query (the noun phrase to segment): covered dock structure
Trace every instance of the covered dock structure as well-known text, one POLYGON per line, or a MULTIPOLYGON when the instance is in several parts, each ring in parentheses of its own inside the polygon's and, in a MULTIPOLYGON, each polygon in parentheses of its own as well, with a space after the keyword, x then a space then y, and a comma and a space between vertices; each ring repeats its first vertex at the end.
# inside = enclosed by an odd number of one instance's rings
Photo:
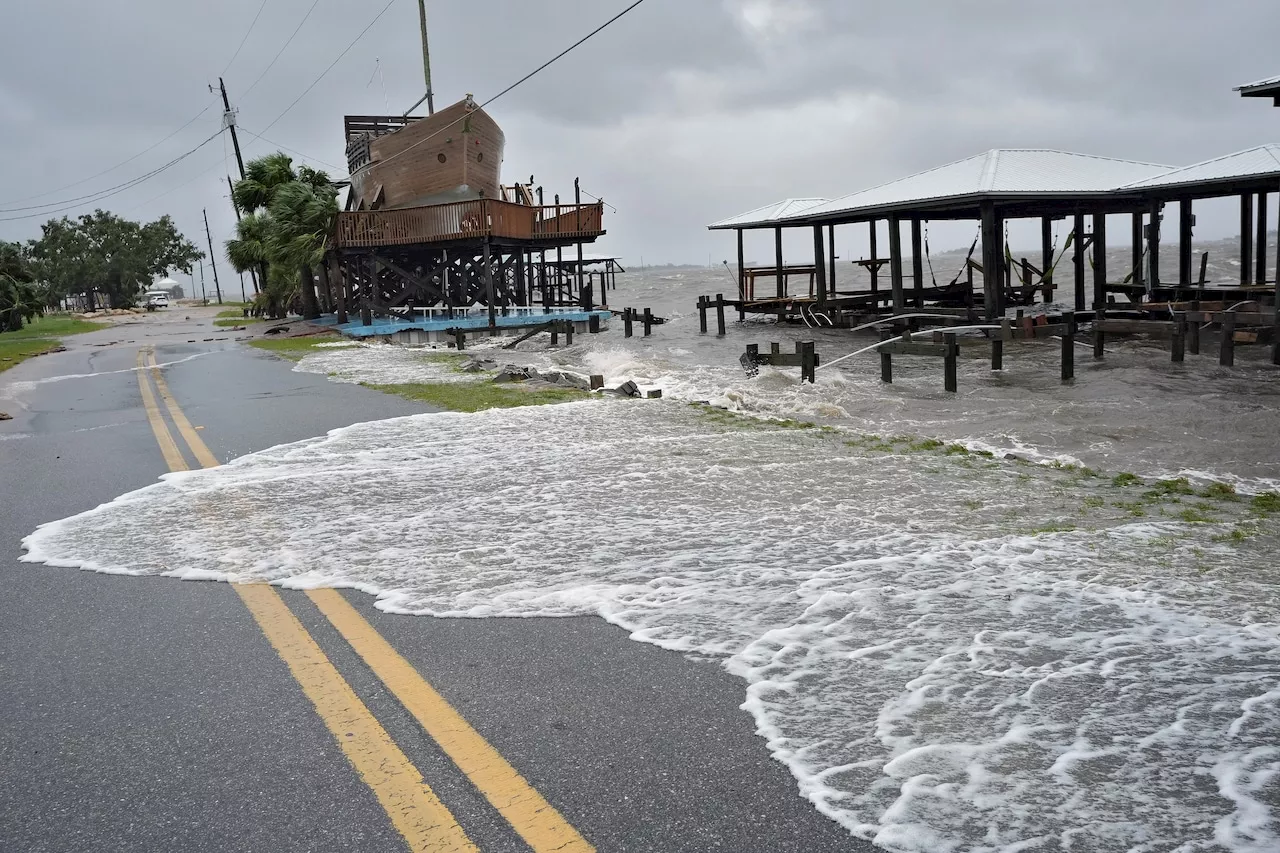
MULTIPOLYGON (((1268 288, 1267 210, 1270 194, 1280 193, 1280 145, 1266 144, 1183 167, 1042 149, 995 149, 855 193, 831 199, 790 199, 710 224, 709 229, 736 231, 738 252, 738 311, 776 315, 780 320, 816 312, 842 326, 874 314, 899 314, 928 305, 965 308, 968 318, 1002 319, 1010 306, 1029 304, 1038 294, 1079 313, 1105 307, 1122 294, 1135 310, 1157 303, 1167 306, 1180 300, 1216 299, 1256 301, 1274 321, 1280 286, 1268 288), (1201 199, 1239 197, 1241 230, 1239 282, 1209 284, 1193 259, 1194 204, 1201 199), (922 226, 933 220, 976 220, 979 232, 960 275, 948 284, 925 287, 922 226), (870 289, 851 291, 840 288, 834 243, 836 227, 867 226, 871 256, 854 262, 870 272, 870 289), (1128 270, 1109 270, 1107 263, 1107 218, 1118 215, 1129 217, 1132 254, 1128 270), (1005 240, 1007 222, 1028 219, 1038 221, 1041 240, 1040 258, 1015 260, 1005 240), (743 234, 751 229, 772 231, 775 257, 772 268, 748 268, 743 257, 743 234), (783 234, 788 228, 812 232, 813 254, 790 266, 783 257, 783 234), (789 293, 788 278, 813 270, 812 293, 789 293), (1053 222, 1066 219, 1071 228, 1062 252, 1055 257, 1053 222), (1175 263, 1161 266, 1162 236, 1176 242, 1175 263), (763 273, 774 277, 774 294, 761 297, 754 280, 763 273), (888 226, 888 254, 881 255, 876 236, 882 221, 888 226), (1176 208, 1176 227, 1164 225, 1167 209, 1176 208), (981 276, 981 305, 977 303, 974 272, 981 276), (1070 273, 1057 270, 1068 249, 1070 273), (1054 298, 1055 288, 1068 280, 1065 296, 1054 298)), ((1278 344, 1272 357, 1280 359, 1280 330, 1265 330, 1278 344)))

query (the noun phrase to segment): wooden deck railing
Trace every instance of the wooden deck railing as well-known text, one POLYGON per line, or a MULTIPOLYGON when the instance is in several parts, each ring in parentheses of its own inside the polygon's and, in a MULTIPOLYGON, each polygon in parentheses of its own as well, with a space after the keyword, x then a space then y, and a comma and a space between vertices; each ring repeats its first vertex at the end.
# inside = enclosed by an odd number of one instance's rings
POLYGON ((402 209, 342 212, 338 214, 334 238, 335 248, 351 248, 417 244, 487 236, 530 240, 539 238, 557 240, 597 237, 603 232, 603 206, 601 202, 579 205, 568 204, 534 207, 493 199, 478 199, 467 201, 402 209))

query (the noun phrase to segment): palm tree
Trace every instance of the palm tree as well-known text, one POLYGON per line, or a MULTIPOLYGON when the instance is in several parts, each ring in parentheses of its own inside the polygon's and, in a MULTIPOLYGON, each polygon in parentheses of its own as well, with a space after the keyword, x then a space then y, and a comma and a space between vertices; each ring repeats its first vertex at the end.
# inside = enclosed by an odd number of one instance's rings
POLYGON ((290 156, 279 152, 251 161, 246 167, 246 177, 234 185, 233 196, 237 205, 246 213, 237 226, 237 237, 226 242, 229 259, 239 272, 258 266, 262 271, 266 296, 264 308, 273 316, 280 316, 301 289, 302 314, 310 320, 320 315, 320 307, 316 294, 313 270, 318 266, 328 289, 323 260, 324 248, 337 214, 336 190, 326 173, 302 165, 295 173, 290 156))
POLYGON ((323 173, 318 173, 319 179, 309 183, 300 180, 278 187, 268 209, 272 224, 267 236, 267 249, 273 260, 288 268, 299 270, 304 316, 308 318, 318 317, 320 313, 313 272, 318 267, 328 283, 322 258, 338 211, 335 191, 323 173))

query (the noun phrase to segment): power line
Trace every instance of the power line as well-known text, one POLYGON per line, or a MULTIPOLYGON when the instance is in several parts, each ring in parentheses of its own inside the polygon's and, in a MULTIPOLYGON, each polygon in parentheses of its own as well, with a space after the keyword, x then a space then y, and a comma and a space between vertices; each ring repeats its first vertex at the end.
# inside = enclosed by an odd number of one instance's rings
POLYGON ((257 12, 244 36, 238 46, 235 52, 227 64, 220 76, 225 76, 227 72, 238 56, 260 17, 268 0, 263 0, 257 12))
POLYGON ((242 99, 248 95, 271 69, 296 36, 318 4, 319 0, 314 0, 311 6, 298 25, 268 65, 245 91, 239 97, 242 99))
MULTIPOLYGON (((9 200, 2 203, 6 205, 43 197, 57 193, 88 182, 116 170, 146 154, 184 130, 205 114, 214 105, 211 103, 177 129, 142 151, 109 168, 90 176, 66 185, 25 197, 9 200)), ((32 208, 0 208, 0 212, 9 212, 13 210, 28 209, 32 208)), ((63 202, 55 202, 50 205, 55 205, 63 202)))
MULTIPOLYGON (((60 208, 10 217, 0 218, 0 222, 28 219, 55 214, 81 207, 89 203, 94 203, 128 190, 160 174, 193 154, 222 134, 222 128, 195 147, 158 168, 137 177, 127 182, 90 195, 53 204, 66 204, 66 202, 76 202, 60 208)), ((50 205, 42 205, 39 207, 47 207, 50 205)), ((16 208, 18 210, 31 208, 16 208)))
MULTIPOLYGON (((641 4, 645 0, 636 0, 599 26, 558 54, 518 80, 505 88, 479 105, 480 110, 491 104, 551 65, 605 29, 641 4)), ((468 116, 464 115, 415 143, 378 163, 383 165, 434 138, 466 120, 468 116)))
POLYGON ((390 0, 374 18, 356 37, 294 101, 268 125, 264 129, 264 133, 281 119, 316 85, 324 78, 327 74, 360 40, 377 22, 397 0, 390 0))
POLYGON ((238 128, 256 139, 276 147, 294 154, 304 159, 319 163, 333 169, 340 169, 344 168, 315 157, 311 156, 269 139, 242 126, 238 128))

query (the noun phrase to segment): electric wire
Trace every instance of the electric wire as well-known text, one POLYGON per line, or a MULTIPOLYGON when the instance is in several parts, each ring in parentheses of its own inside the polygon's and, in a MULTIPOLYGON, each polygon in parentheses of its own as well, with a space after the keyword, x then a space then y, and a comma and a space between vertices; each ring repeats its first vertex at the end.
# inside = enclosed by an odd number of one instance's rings
POLYGON ((243 48, 265 8, 267 0, 263 0, 247 31, 220 76, 225 76, 243 48))
POLYGON ((397 0, 390 0, 373 19, 356 37, 325 69, 290 105, 265 127, 263 132, 267 131, 278 122, 327 75, 330 70, 349 52, 392 6, 397 0))
MULTIPOLYGON (((0 222, 28 219, 60 213, 94 203, 113 196, 139 185, 164 172, 198 151, 223 133, 223 128, 219 130, 198 145, 161 166, 126 182, 90 195, 51 204, 63 204, 67 206, 9 217, 0 217, 0 222)), ((29 208, 19 208, 14 210, 31 209, 29 208)), ((39 207, 48 207, 51 205, 42 205, 39 207)))
POLYGON ((267 66, 254 81, 240 96, 242 100, 252 91, 275 64, 294 39, 303 26, 309 18, 318 4, 319 0, 314 0, 311 6, 290 36, 275 55, 267 66))
MULTIPOLYGON (((527 81, 602 31, 640 5, 645 0, 634 0, 634 1, 583 37, 532 71, 480 104, 478 108, 483 109, 527 81)), ((468 116, 464 115, 417 142, 408 146, 395 154, 378 163, 383 165, 434 138, 466 120, 468 116)))
MULTIPOLYGON (((178 128, 142 151, 117 164, 95 174, 63 186, 25 197, 8 200, 0 203, 6 205, 48 196, 88 182, 116 170, 146 154, 184 130, 204 115, 215 104, 211 102, 198 113, 178 128)), ((8 212, 16 210, 33 208, 0 208, 0 212, 8 212)))
POLYGON ((238 129, 261 141, 296 155, 304 159, 341 171, 344 168, 276 142, 250 130, 242 125, 238 125, 238 129))

